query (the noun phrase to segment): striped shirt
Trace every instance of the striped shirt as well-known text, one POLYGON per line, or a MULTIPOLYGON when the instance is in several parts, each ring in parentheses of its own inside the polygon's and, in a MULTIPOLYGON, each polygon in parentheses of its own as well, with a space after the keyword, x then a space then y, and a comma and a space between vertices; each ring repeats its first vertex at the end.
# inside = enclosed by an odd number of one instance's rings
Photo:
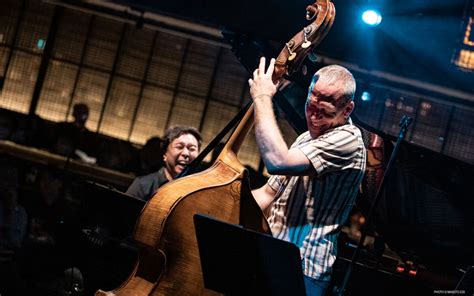
POLYGON ((275 199, 270 209, 269 222, 274 237, 295 243, 300 249, 304 273, 305 275, 318 280, 329 281, 332 267, 336 257, 337 249, 337 237, 340 229, 347 218, 353 206, 365 170, 366 160, 366 153, 360 130, 350 123, 331 129, 314 140, 307 131, 298 137, 291 147, 300 149, 308 158, 314 167, 316 174, 309 176, 272 176, 267 182, 276 192, 275 199))

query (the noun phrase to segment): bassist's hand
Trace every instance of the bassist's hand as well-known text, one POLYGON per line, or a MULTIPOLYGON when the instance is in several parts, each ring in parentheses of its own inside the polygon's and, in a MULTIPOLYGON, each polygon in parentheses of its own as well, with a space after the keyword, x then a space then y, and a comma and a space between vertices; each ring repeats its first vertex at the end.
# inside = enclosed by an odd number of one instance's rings
POLYGON ((275 65, 275 59, 271 59, 267 70, 265 72, 265 57, 261 57, 260 61, 259 66, 253 73, 253 79, 249 79, 250 93, 254 101, 265 98, 273 98, 278 88, 280 82, 273 83, 272 76, 275 65))

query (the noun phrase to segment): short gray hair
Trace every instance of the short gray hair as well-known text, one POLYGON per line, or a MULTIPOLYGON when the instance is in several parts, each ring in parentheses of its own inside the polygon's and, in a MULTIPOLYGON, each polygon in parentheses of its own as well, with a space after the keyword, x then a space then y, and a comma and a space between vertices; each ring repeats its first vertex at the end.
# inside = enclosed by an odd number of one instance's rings
POLYGON ((311 84, 310 89, 313 87, 316 80, 328 85, 330 85, 338 83, 342 83, 343 87, 344 98, 348 101, 353 100, 355 94, 356 88, 356 83, 354 78, 350 71, 343 67, 339 65, 330 65, 322 68, 317 71, 313 77, 311 84))

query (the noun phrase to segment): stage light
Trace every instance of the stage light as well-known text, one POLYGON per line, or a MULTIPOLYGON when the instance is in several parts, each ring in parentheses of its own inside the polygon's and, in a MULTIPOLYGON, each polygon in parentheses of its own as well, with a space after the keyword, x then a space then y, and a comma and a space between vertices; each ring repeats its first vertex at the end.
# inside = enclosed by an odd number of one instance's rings
POLYGON ((382 17, 379 11, 371 9, 363 12, 362 17, 362 19, 367 25, 372 26, 376 26, 380 24, 382 19, 382 17))
POLYGON ((371 99, 371 94, 369 92, 365 91, 361 94, 361 100, 364 101, 370 101, 371 99))

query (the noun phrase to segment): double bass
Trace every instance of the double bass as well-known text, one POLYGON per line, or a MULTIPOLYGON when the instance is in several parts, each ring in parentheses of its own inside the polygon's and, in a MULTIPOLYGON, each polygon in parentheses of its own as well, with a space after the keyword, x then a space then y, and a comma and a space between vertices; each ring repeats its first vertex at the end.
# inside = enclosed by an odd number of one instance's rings
MULTIPOLYGON (((229 223, 238 224, 254 231, 271 234, 266 218, 251 194, 246 168, 238 161, 237 154, 244 139, 253 124, 253 109, 251 105, 212 166, 205 171, 174 180, 161 187, 144 207, 135 227, 134 237, 139 247, 138 258, 134 269, 128 278, 120 287, 108 292, 100 290, 96 292, 96 296, 115 295, 132 295, 136 296, 155 295, 220 295, 204 287, 197 242, 194 230, 193 219, 194 214, 201 213, 229 223)), ((331 27, 335 16, 334 5, 328 0, 318 0, 306 8, 306 18, 312 22, 288 41, 276 59, 275 68, 272 78, 275 83, 284 76, 292 74, 299 68, 307 54, 323 39, 331 27)))

